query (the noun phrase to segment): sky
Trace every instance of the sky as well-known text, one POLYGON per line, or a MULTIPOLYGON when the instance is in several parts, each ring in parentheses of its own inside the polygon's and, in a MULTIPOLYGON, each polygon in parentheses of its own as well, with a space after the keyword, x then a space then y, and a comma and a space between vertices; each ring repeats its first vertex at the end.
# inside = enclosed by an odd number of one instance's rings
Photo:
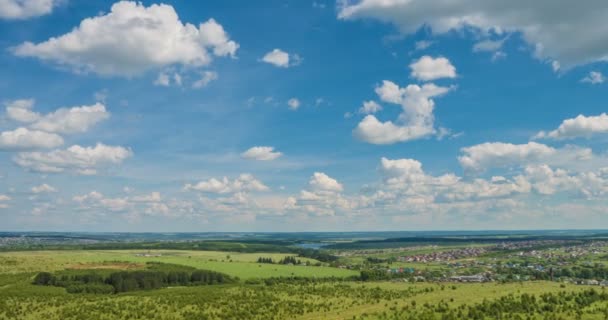
POLYGON ((420 230, 593 229, 608 226, 608 118, 607 111, 608 3, 598 0, 582 0, 573 8, 567 0, 510 1, 490 0, 431 1, 415 0, 381 0, 155 1, 0 0, 0 230, 162 232, 244 231, 248 232, 420 230))

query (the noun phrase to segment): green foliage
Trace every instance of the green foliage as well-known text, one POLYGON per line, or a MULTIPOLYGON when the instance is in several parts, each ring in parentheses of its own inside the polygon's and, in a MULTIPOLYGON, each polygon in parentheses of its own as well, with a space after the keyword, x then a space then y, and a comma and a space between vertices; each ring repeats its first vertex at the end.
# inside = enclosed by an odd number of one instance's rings
POLYGON ((54 275, 47 272, 38 273, 34 279, 33 285, 51 285, 65 288, 68 293, 91 293, 104 294, 157 289, 172 286, 210 285, 232 283, 237 280, 223 273, 205 270, 198 270, 191 267, 153 262, 148 264, 149 270, 143 270, 113 272, 94 270, 86 270, 64 271, 54 275))

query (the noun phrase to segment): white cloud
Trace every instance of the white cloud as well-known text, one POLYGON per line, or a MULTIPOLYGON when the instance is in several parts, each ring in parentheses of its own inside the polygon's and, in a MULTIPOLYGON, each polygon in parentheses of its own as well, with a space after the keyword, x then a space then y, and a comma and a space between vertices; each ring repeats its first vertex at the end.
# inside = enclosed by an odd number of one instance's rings
POLYGON ((532 184, 533 189, 537 192, 544 195, 552 195, 559 192, 574 192, 585 198, 590 198, 608 195, 608 168, 601 169, 597 172, 589 172, 571 173, 563 169, 554 169, 546 165, 533 165, 525 167, 525 172, 528 179, 532 184))
POLYGON ((218 79, 218 75, 217 72, 211 71, 204 71, 201 76, 201 78, 194 82, 192 86, 194 88, 201 88, 205 87, 211 82, 218 79))
POLYGON ((605 81, 605 77, 601 72, 595 71, 591 71, 587 76, 582 79, 581 78, 581 82, 593 84, 600 84, 604 82, 605 81))
POLYGON ((405 126, 397 125, 390 121, 380 122, 374 115, 367 115, 358 125, 354 132, 355 136, 359 139, 366 142, 374 144, 390 144, 412 140, 431 135, 434 132, 432 127, 426 126, 405 126))
POLYGON ((57 189, 45 183, 46 184, 38 185, 40 186, 35 186, 31 188, 31 192, 36 194, 43 193, 52 193, 57 192, 57 189))
POLYGON ((26 128, 21 127, 11 131, 0 132, 0 150, 14 150, 25 149, 48 148, 58 147, 64 143, 62 137, 57 134, 34 130, 30 130, 26 128))
POLYGON ((62 133, 65 134, 87 132, 92 126, 110 117, 104 105, 100 103, 93 104, 95 105, 67 108, 62 108, 41 117, 35 122, 31 124, 31 128, 48 132, 62 133))
POLYGON ((448 1, 439 3, 431 1, 377 0, 364 0, 360 1, 342 1, 338 15, 339 19, 353 19, 372 18, 395 24, 403 34, 412 34, 426 25, 435 34, 444 34, 454 30, 462 30, 466 28, 477 31, 482 36, 507 33, 521 33, 523 40, 533 47, 535 56, 544 60, 558 60, 565 68, 597 61, 604 61, 608 59, 608 26, 604 22, 608 17, 608 7, 601 1, 595 1, 578 6, 572 6, 563 1, 546 0, 532 1, 517 0, 506 3, 501 0, 462 0, 457 3, 448 1))
POLYGON ((597 116, 590 116, 578 115, 577 117, 564 120, 557 129, 548 132, 542 131, 534 136, 535 139, 556 139, 560 140, 565 139, 571 139, 580 137, 584 137, 588 138, 595 134, 601 134, 608 133, 608 116, 605 112, 597 116))
POLYGON ((359 113, 366 114, 372 114, 378 112, 382 110, 382 106, 380 105, 376 102, 372 100, 368 101, 364 101, 362 107, 360 107, 359 112, 359 113))
POLYGON ((201 181, 196 184, 187 184, 184 186, 184 190, 191 191, 199 191, 209 193, 221 194, 254 191, 267 191, 269 188, 250 174, 241 174, 240 176, 232 180, 226 177, 220 179, 212 178, 205 181, 201 181))
POLYGON ((30 123, 35 121, 39 119, 40 115, 32 111, 31 110, 35 103, 35 99, 20 99, 5 103, 7 116, 11 119, 19 122, 26 123, 30 123))
POLYGON ((120 1, 112 5, 110 13, 85 19, 78 26, 68 33, 37 44, 26 42, 12 49, 17 56, 26 57, 33 57, 71 67, 75 72, 92 72, 102 75, 133 76, 149 70, 177 64, 196 67, 208 65, 212 59, 210 51, 216 56, 234 56, 239 46, 236 42, 231 41, 221 25, 211 18, 197 27, 189 23, 183 24, 172 6, 163 4, 146 7, 142 4, 137 2, 120 1))
POLYGON ((534 142, 530 142, 526 144, 516 144, 497 142, 485 143, 461 149, 462 154, 458 159, 461 166, 467 170, 479 171, 491 167, 502 167, 545 158, 553 155, 557 152, 554 148, 534 142))
POLYGON ((309 184, 312 189, 318 191, 325 191, 340 192, 343 190, 343 186, 336 180, 321 172, 315 172, 309 181, 309 184))
POLYGON ((93 105, 68 108, 60 108, 50 113, 44 115, 31 111, 34 104, 34 99, 24 99, 10 102, 6 104, 6 111, 9 118, 18 122, 27 123, 30 129, 44 131, 50 133, 58 133, 65 134, 85 132, 98 123, 109 118, 110 114, 107 111, 104 105, 99 102, 93 105))
POLYGON ((274 49, 267 53, 266 53, 262 59, 263 62, 271 64, 280 67, 285 68, 298 65, 301 63, 301 58, 296 54, 290 54, 280 49, 274 49))
POLYGON ((242 153, 241 156, 246 159, 254 160, 258 160, 265 161, 274 160, 282 156, 282 153, 274 150, 274 147, 264 146, 255 146, 242 153))
POLYGON ((462 155, 458 157, 459 163, 466 171, 475 172, 482 172, 491 168, 511 168, 524 167, 528 165, 535 165, 544 164, 578 170, 587 170, 608 165, 608 157, 595 155, 591 149, 587 148, 569 145, 559 148, 555 148, 542 144, 534 142, 530 142, 525 144, 516 144, 497 142, 488 142, 461 149, 462 155))
POLYGON ((396 122, 389 121, 385 122, 381 122, 373 115, 367 115, 358 125, 354 131, 354 135, 361 140, 374 144, 390 144, 418 139, 435 134, 437 131, 434 127, 434 102, 431 98, 443 95, 448 92, 451 88, 447 87, 441 87, 431 83, 420 86, 416 85, 409 85, 405 88, 401 88, 393 82, 385 80, 382 85, 376 88, 376 92, 382 101, 389 103, 402 105, 402 112, 396 122))
POLYGON ((456 69, 447 58, 442 57, 434 58, 430 56, 422 56, 421 58, 413 62, 409 66, 411 70, 411 76, 419 80, 428 81, 443 78, 456 78, 456 69))
POLYGON ((50 14, 55 6, 59 4, 61 0, 0 0, 0 18, 5 19, 23 19, 50 14))
POLYGON ((301 103, 298 98, 290 98, 287 103, 290 109, 295 111, 296 110, 300 107, 301 103))
POLYGON ((126 159, 132 156, 131 150, 118 146, 109 146, 99 143, 94 147, 82 147, 78 145, 74 145, 64 150, 56 150, 48 152, 22 152, 17 154, 13 159, 16 164, 22 167, 33 171, 53 173, 68 171, 72 171, 79 174, 91 175, 97 173, 97 168, 108 165, 116 164, 120 164, 126 159))

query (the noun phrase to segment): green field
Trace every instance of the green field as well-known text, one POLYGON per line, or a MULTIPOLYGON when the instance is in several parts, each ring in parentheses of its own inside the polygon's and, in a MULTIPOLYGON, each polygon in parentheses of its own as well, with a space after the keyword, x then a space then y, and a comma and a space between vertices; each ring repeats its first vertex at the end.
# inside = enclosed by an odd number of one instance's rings
MULTIPOLYGON (((208 251, 159 250, 146 251, 135 250, 65 250, 57 251, 0 252, 0 319, 38 320, 91 319, 153 319, 162 320, 185 319, 433 319, 441 320, 454 319, 608 319, 608 294, 603 287, 579 285, 545 281, 533 281, 504 283, 494 282, 472 284, 436 282, 373 281, 367 282, 353 280, 358 272, 326 266, 260 264, 256 262, 259 257, 267 257, 277 261, 289 255, 276 253, 243 253, 208 251), (214 271, 241 278, 235 282, 203 285, 172 286, 156 289, 104 294, 70 293, 67 287, 34 285, 34 279, 40 271, 52 272, 58 275, 97 272, 101 274, 147 270, 153 265, 148 262, 160 262, 169 269, 185 266, 214 271), (266 279, 258 282, 251 279, 266 279)), ((301 258, 303 262, 318 263, 316 260, 301 258)))
MULTIPOLYGON (((107 251, 37 251, 0 253, 0 273, 8 273, 54 271, 72 268, 83 268, 92 263, 101 263, 107 261, 115 261, 139 263, 154 261, 191 266, 196 268, 221 272, 243 279, 296 276, 307 277, 347 277, 359 274, 357 272, 337 268, 295 265, 263 264, 256 263, 258 257, 269 257, 276 261, 290 255, 274 253, 244 253, 205 251, 153 250, 149 251, 133 250, 109 250, 107 251), (162 255, 146 257, 137 255, 142 253, 153 255, 162 255)), ((309 261, 314 264, 319 261, 305 258, 297 258, 304 262, 309 261)))

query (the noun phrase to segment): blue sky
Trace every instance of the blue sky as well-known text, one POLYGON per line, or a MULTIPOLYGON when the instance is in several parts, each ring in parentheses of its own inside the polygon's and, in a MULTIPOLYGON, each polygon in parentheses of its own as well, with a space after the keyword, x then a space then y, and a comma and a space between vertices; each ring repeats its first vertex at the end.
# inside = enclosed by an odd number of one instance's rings
POLYGON ((607 223, 608 170, 605 62, 608 58, 608 5, 591 0, 572 11, 565 1, 513 2, 462 0, 457 7, 434 1, 367 0, 357 1, 202 1, 131 2, 58 0, 2 0, 0 8, 0 230, 149 231, 292 231, 597 228, 607 223))

